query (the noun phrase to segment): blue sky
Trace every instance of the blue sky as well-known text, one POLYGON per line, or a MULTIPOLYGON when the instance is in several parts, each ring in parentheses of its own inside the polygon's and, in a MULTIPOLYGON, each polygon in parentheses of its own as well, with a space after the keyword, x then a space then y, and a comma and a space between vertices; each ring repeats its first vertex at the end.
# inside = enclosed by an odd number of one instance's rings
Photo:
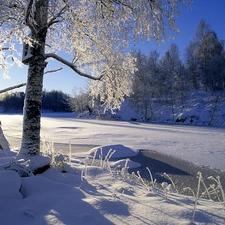
MULTIPOLYGON (((144 53, 147 54, 152 50, 156 50, 160 53, 161 57, 169 47, 171 43, 175 43, 179 47, 181 54, 181 58, 185 48, 189 43, 194 34, 197 25, 200 19, 205 19, 207 23, 209 23, 211 27, 217 34, 219 39, 225 40, 225 0, 195 0, 192 5, 192 9, 188 10, 186 6, 183 5, 181 15, 177 18, 177 23, 180 31, 180 35, 176 35, 174 40, 169 40, 166 44, 162 44, 159 48, 156 43, 140 43, 135 47, 139 49, 144 53)), ((45 75, 44 82, 44 88, 49 91, 54 89, 55 90, 61 90, 66 93, 71 94, 74 88, 84 87, 88 81, 81 77, 80 77, 68 68, 64 67, 64 69, 56 73, 50 73, 45 75)), ((10 80, 4 79, 2 75, 2 71, 0 69, 0 90, 15 85, 26 82, 27 66, 24 66, 23 69, 15 67, 9 70, 10 80)), ((55 70, 61 66, 54 63, 55 70)), ((24 87, 19 89, 16 89, 16 91, 24 91, 24 87)))

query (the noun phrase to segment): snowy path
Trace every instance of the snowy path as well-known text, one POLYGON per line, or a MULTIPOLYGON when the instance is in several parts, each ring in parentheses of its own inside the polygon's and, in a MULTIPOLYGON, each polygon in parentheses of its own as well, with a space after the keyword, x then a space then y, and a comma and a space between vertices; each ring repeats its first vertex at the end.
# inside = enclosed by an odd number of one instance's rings
MULTIPOLYGON (((73 114, 57 114, 61 117, 54 117, 53 114, 44 114, 42 120, 42 128, 41 135, 48 141, 52 141, 58 143, 65 143, 67 147, 70 140, 71 144, 82 145, 104 145, 121 144, 136 149, 145 149, 157 151, 161 153, 166 154, 190 161, 200 165, 209 166, 212 168, 220 169, 225 171, 225 129, 223 128, 174 125, 170 125, 122 122, 118 121, 108 121, 94 120, 76 119, 71 116, 73 114)), ((5 135, 8 139, 18 140, 18 146, 21 138, 22 120, 22 115, 9 115, 1 114, 2 127, 5 135)))

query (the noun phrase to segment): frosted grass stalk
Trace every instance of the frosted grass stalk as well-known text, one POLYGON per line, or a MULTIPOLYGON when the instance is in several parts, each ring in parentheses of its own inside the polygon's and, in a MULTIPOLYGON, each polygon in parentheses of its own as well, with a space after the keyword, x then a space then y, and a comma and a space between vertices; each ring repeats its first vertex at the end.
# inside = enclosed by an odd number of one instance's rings
POLYGON ((209 199, 211 200, 211 197, 207 187, 206 187, 203 177, 201 175, 201 181, 204 187, 209 199))
POLYGON ((69 140, 69 163, 71 163, 72 154, 72 150, 71 143, 69 140))
POLYGON ((97 152, 97 149, 94 153, 94 155, 92 159, 91 166, 93 166, 96 156, 97 152))
POLYGON ((54 143, 52 141, 51 145, 51 149, 52 163, 56 162, 55 161, 54 158, 55 154, 54 147, 54 143))
POLYGON ((199 196, 200 187, 202 178, 202 173, 200 172, 197 173, 198 178, 198 182, 197 191, 195 199, 194 208, 192 219, 192 222, 194 222, 195 215, 196 213, 196 209, 199 196))
POLYGON ((100 157, 99 155, 100 161, 100 166, 102 169, 103 163, 103 158, 102 160, 103 156, 102 147, 100 150, 100 157))
POLYGON ((225 194, 222 187, 219 175, 217 178, 217 179, 219 186, 222 196, 222 199, 224 203, 225 201, 225 194))
POLYGON ((102 164, 103 168, 105 168, 107 163, 108 167, 109 167, 109 161, 112 156, 115 152, 115 149, 113 152, 112 149, 110 149, 107 154, 103 162, 103 166, 102 164))
POLYGON ((195 199, 195 194, 193 190, 189 187, 185 187, 184 189, 183 187, 183 191, 190 191, 195 199))
POLYGON ((178 192, 178 191, 172 179, 169 175, 164 172, 163 175, 168 178, 171 182, 176 192, 177 194, 178 192))
MULTIPOLYGON (((219 188, 220 191, 222 196, 222 201, 225 202, 225 194, 221 184, 220 178, 218 175, 215 179, 213 176, 208 177, 209 180, 213 180, 217 185, 217 190, 219 188)), ((219 197, 217 196, 219 200, 220 201, 221 201, 219 197)))
POLYGON ((148 185, 146 184, 141 176, 139 171, 137 171, 138 176, 139 180, 143 186, 148 190, 146 191, 150 191, 150 189, 148 185))
POLYGON ((154 182, 152 174, 149 168, 147 167, 145 168, 148 170, 150 177, 152 185, 153 189, 154 188, 155 180, 154 182))

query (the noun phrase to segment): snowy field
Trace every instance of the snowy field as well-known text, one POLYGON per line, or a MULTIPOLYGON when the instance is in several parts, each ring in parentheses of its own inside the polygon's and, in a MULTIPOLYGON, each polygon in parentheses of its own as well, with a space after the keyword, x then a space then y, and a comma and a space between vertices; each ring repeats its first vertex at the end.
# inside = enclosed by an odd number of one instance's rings
MULTIPOLYGON (((107 225, 114 224, 224 224, 225 218, 225 207, 224 202, 216 202, 200 199, 196 202, 194 197, 188 197, 173 193, 172 188, 164 186, 164 191, 145 185, 136 177, 139 183, 133 181, 125 171, 119 173, 96 167, 83 163, 82 158, 74 158, 83 155, 93 155, 93 150, 83 154, 78 150, 79 146, 117 146, 115 155, 123 157, 134 154, 140 149, 152 150, 184 159, 197 164, 225 171, 225 132, 224 128, 191 126, 148 124, 144 123, 75 119, 72 114, 44 114, 42 120, 42 127, 41 136, 49 142, 62 143, 62 151, 69 151, 69 142, 78 146, 72 150, 72 160, 70 165, 65 165, 64 170, 68 173, 60 173, 56 168, 51 168, 41 175, 21 179, 14 171, 0 171, 0 212, 1 224, 8 225, 28 225, 33 224, 42 225, 70 225, 103 224, 107 225)), ((2 128, 6 137, 10 142, 13 149, 18 148, 21 139, 22 115, 12 115, 0 114, 2 128)), ((5 162, 15 156, 14 152, 0 151, 1 162, 5 162)), ((102 155, 107 154, 104 147, 102 155)), ((102 166, 108 164, 104 161, 102 166)))

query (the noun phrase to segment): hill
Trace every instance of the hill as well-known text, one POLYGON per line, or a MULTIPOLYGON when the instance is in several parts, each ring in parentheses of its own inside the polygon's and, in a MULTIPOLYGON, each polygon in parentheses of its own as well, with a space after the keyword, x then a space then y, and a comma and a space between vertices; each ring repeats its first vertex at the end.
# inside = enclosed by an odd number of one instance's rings
POLYGON ((215 92, 193 91, 189 91, 184 98, 183 104, 179 101, 173 102, 169 100, 159 99, 152 99, 152 100, 148 107, 147 117, 145 121, 144 116, 144 110, 139 108, 138 110, 133 103, 131 99, 127 99, 122 105, 120 110, 114 114, 107 113, 107 114, 101 116, 101 118, 114 119, 128 121, 141 121, 161 123, 172 123, 179 124, 198 125, 225 126, 225 92, 215 92))

